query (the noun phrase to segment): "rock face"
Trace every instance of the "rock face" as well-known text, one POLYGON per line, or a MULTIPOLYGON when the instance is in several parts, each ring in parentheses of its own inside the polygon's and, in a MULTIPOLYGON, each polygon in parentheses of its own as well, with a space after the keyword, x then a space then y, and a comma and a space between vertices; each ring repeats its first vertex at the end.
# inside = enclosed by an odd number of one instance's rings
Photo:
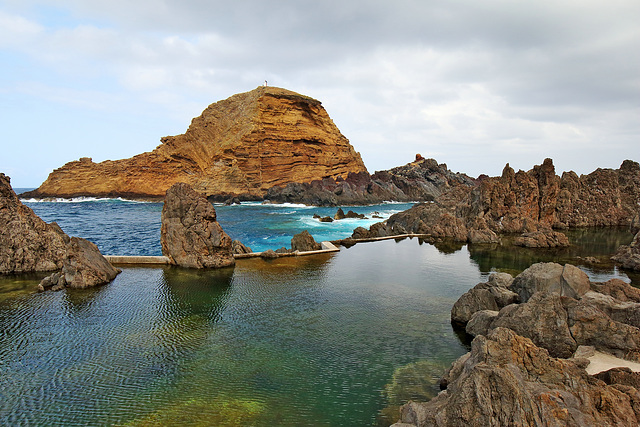
POLYGON ((232 252, 232 241, 217 221, 215 209, 208 200, 185 183, 176 183, 167 191, 161 217, 161 244, 163 254, 169 258, 172 264, 190 268, 216 268, 233 266, 235 262, 232 252))
POLYGON ((302 203, 310 205, 327 206, 380 203, 384 201, 432 201, 448 190, 460 186, 470 188, 475 185, 475 180, 463 174, 450 172, 445 164, 439 164, 433 159, 420 158, 411 163, 385 171, 379 171, 371 175, 365 172, 348 174, 346 178, 328 178, 307 183, 296 183, 272 188, 266 193, 265 198, 272 201, 283 203, 302 203))
POLYGON ((55 223, 47 224, 30 209, 22 204, 11 187, 9 178, 0 172, 0 231, 0 274, 39 271, 51 271, 61 268, 65 257, 68 237, 55 223))
POLYGON ((640 394, 636 388, 622 385, 609 385, 587 374, 579 361, 556 359, 550 356, 546 350, 538 347, 529 339, 517 335, 507 328, 496 328, 486 336, 478 336, 473 340, 470 353, 461 357, 453 366, 448 376, 447 389, 427 403, 410 402, 402 408, 400 422, 416 426, 500 426, 505 425, 538 426, 637 426, 640 419, 640 394))
POLYGON ((88 157, 72 162, 52 172, 46 181, 29 197, 118 196, 140 198, 162 198, 169 187, 176 182, 186 182, 205 196, 216 195, 242 195, 259 198, 271 187, 296 182, 309 182, 317 179, 346 177, 349 173, 366 173, 366 169, 359 155, 337 128, 319 101, 287 90, 273 87, 259 87, 251 91, 235 95, 207 107, 199 117, 194 118, 185 134, 161 138, 162 144, 151 152, 143 153, 128 159, 95 163, 88 157))
POLYGON ((30 209, 22 204, 10 186, 10 179, 0 172, 0 245, 0 274, 60 270, 42 281, 39 289, 44 290, 54 286, 60 289, 67 287, 82 288, 107 283, 114 279, 119 272, 100 253, 96 245, 84 239, 67 236, 56 223, 47 224, 30 209))
MULTIPOLYGON (((497 241, 497 234, 512 233, 523 234, 515 243, 530 247, 548 247, 567 246, 568 240, 562 233, 551 230, 572 227, 599 226, 630 226, 640 210, 640 164, 626 159, 618 170, 599 169, 588 175, 578 176, 572 172, 563 173, 561 178, 557 176, 551 159, 546 159, 543 163, 527 172, 521 171, 516 172, 507 164, 500 177, 478 177, 478 185, 453 187, 446 190, 432 203, 417 205, 406 211, 393 215, 387 220, 384 232, 390 235, 409 233, 427 234, 437 239, 448 238, 462 242, 483 243, 497 241)), ((373 230, 368 237, 379 237, 373 230)))

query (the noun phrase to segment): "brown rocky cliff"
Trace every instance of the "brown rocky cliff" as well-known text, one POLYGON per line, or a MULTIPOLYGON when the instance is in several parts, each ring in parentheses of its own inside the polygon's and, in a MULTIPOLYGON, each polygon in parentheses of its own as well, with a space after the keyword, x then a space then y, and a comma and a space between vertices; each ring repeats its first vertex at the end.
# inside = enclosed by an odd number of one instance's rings
POLYGON ((69 163, 52 172, 44 183, 29 196, 36 197, 112 196, 162 198, 169 187, 176 182, 186 182, 205 196, 225 194, 261 196, 268 188, 293 182, 309 182, 317 179, 345 177, 350 173, 367 172, 359 154, 337 128, 319 101, 287 90, 273 87, 258 87, 252 91, 236 95, 208 106, 199 117, 194 118, 185 134, 161 138, 162 144, 152 151, 127 159, 94 163, 88 157, 69 163))

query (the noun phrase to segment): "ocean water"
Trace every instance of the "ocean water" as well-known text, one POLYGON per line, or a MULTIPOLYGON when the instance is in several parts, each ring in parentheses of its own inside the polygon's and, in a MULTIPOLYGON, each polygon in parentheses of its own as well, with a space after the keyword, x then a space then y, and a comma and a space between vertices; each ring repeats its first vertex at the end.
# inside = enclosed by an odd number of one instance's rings
MULTIPOLYGON (((110 284, 92 289, 42 293, 33 293, 41 275, 0 277, 0 425, 86 426, 91 425, 163 426, 194 425, 235 426, 359 426, 388 425, 396 420, 398 404, 437 392, 435 380, 451 362, 467 351, 468 341, 450 326, 450 308, 458 297, 495 270, 517 274, 533 262, 553 260, 577 264, 595 281, 616 277, 637 283, 636 279, 605 261, 619 244, 629 244, 632 236, 627 230, 575 230, 568 234, 574 245, 569 249, 541 250, 504 248, 497 245, 429 245, 414 238, 359 244, 338 253, 296 258, 239 260, 235 268, 209 271, 197 271, 178 268, 127 268, 110 284), (584 266, 578 257, 597 256, 604 263, 584 266)), ((69 233, 94 240, 104 253, 158 254, 160 204, 85 199, 77 202, 27 203, 47 221, 56 220, 69 233)), ((345 237, 352 231, 341 223, 322 224, 312 219, 313 213, 332 216, 336 209, 250 204, 215 208, 226 232, 259 250, 287 245, 292 234, 306 228, 319 240, 345 237)), ((384 215, 405 206, 384 205, 353 209, 366 214, 377 211, 384 215)), ((353 227, 367 223, 353 221, 353 227)))

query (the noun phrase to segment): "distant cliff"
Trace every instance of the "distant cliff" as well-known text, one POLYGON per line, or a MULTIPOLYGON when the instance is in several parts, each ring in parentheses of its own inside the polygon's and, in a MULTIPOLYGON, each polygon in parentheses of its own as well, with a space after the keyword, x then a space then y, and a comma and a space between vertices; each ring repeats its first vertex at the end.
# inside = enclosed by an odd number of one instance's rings
POLYGON ((236 95, 208 106, 199 117, 194 118, 185 134, 161 138, 162 144, 152 151, 140 154, 128 159, 94 163, 89 157, 71 162, 53 171, 41 186, 25 197, 65 197, 88 196, 147 198, 161 198, 175 182, 186 182, 203 195, 242 195, 259 198, 271 187, 296 182, 309 182, 317 179, 346 177, 349 173, 366 172, 366 168, 359 155, 337 128, 319 101, 284 89, 272 87, 259 87, 251 91, 236 95))

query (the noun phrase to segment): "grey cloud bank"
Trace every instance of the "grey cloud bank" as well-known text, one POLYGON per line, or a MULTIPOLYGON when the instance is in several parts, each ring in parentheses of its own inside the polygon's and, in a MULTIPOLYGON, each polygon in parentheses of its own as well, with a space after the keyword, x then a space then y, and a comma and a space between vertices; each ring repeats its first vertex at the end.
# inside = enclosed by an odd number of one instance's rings
POLYGON ((586 2, 560 1, 515 2, 355 1, 344 2, 264 1, 213 2, 203 1, 129 2, 0 0, 1 116, 4 139, 0 169, 12 177, 14 186, 38 186, 52 169, 85 155, 98 160, 124 158, 155 147, 163 135, 183 133, 191 120, 210 103, 252 89, 264 81, 321 99, 332 119, 359 152, 371 172, 407 163, 418 153, 447 163, 451 169, 472 174, 499 174, 505 163, 525 170, 551 156, 558 169, 587 173, 598 167, 618 167, 625 158, 640 160, 640 25, 640 5, 637 1, 586 2))

